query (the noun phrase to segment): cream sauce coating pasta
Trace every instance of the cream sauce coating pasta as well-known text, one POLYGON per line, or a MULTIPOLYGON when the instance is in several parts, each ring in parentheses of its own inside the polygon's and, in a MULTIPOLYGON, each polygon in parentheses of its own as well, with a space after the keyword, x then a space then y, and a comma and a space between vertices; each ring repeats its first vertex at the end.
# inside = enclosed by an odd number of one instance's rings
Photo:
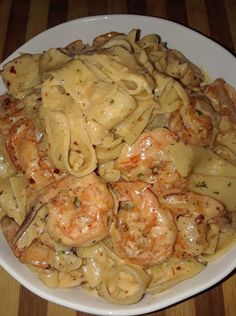
POLYGON ((63 48, 53 48, 38 54, 23 54, 3 66, 1 74, 7 90, 5 95, 0 97, 0 217, 2 231, 15 256, 33 272, 48 287, 67 288, 81 286, 91 294, 97 295, 114 304, 135 304, 146 295, 155 295, 201 272, 209 262, 220 256, 236 242, 236 91, 220 78, 210 82, 202 71, 180 52, 167 47, 155 33, 140 38, 136 29, 126 34, 112 32, 98 36, 91 45, 86 45, 79 39, 63 48))

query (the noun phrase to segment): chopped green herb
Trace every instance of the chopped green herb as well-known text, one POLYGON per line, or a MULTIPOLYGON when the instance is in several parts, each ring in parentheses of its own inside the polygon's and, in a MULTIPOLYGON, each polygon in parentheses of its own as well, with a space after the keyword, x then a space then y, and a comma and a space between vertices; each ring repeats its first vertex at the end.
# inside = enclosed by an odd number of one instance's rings
POLYGON ((110 104, 113 104, 114 102, 114 100, 112 98, 110 101, 110 104))
POLYGON ((231 182, 229 182, 228 185, 228 187, 231 187, 231 182))
POLYGON ((61 153, 58 159, 59 159, 60 162, 62 160, 62 156, 61 153))
POLYGON ((205 181, 201 181, 203 182, 199 182, 195 183, 195 186, 198 188, 208 188, 208 187, 205 181))
POLYGON ((217 191, 212 192, 217 195, 220 193, 217 191))

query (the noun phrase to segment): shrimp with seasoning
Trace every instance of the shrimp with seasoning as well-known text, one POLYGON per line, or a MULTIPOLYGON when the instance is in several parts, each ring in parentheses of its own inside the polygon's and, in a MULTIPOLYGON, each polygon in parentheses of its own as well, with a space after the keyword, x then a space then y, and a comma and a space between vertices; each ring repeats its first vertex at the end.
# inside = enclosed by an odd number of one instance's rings
POLYGON ((116 163, 116 168, 120 170, 123 178, 129 180, 142 180, 154 184, 156 193, 160 193, 167 190, 172 192, 186 187, 186 179, 180 176, 179 172, 176 169, 173 162, 172 162, 168 151, 170 146, 176 144, 178 139, 175 133, 165 128, 158 128, 156 129, 142 133, 136 142, 132 145, 125 145, 122 150, 120 155, 116 163))
POLYGON ((16 169, 23 172, 27 178, 32 189, 37 190, 41 189, 47 185, 51 182, 55 180, 55 171, 50 164, 47 157, 44 155, 40 155, 38 147, 39 141, 36 136, 36 129, 30 119, 25 119, 17 122, 13 125, 6 139, 6 149, 11 160, 16 169))
POLYGON ((46 220, 46 230, 53 240, 69 247, 81 247, 90 245, 102 240, 109 235, 109 230, 113 214, 114 204, 113 197, 106 185, 99 177, 93 173, 86 176, 79 178, 71 176, 67 176, 52 183, 47 186, 40 191, 36 200, 32 203, 31 208, 25 219, 14 238, 14 243, 18 242, 17 241, 29 226, 39 210, 43 205, 47 207, 48 213, 46 220))
POLYGON ((9 245, 20 262, 25 264, 38 273, 43 282, 50 287, 72 287, 78 285, 82 282, 82 272, 79 270, 82 263, 82 259, 74 254, 72 249, 59 246, 53 241, 47 233, 43 233, 33 240, 29 246, 22 248, 18 248, 18 246, 13 244, 14 237, 19 227, 11 218, 6 216, 1 219, 1 227, 4 235, 9 245), (73 278, 73 274, 77 275, 76 279, 73 278), (51 282, 48 283, 47 278, 50 278, 51 282))
POLYGON ((215 132, 218 122, 217 118, 217 114, 214 110, 209 99, 207 97, 200 95, 193 95, 189 97, 189 104, 187 108, 183 107, 172 113, 168 121, 168 128, 174 132, 177 133, 181 140, 186 144, 205 146, 212 146, 215 138, 215 132))
POLYGON ((154 194, 150 189, 150 185, 140 181, 132 182, 125 182, 121 181, 113 184, 113 188, 120 202, 120 210, 115 218, 110 231, 114 250, 119 256, 128 262, 145 266, 149 266, 163 262, 171 256, 173 252, 173 249, 177 234, 177 230, 170 211, 162 207, 154 194))
POLYGON ((184 192, 186 193, 170 194, 160 198, 160 201, 162 205, 170 210, 176 223, 178 230, 177 239, 175 245, 175 255, 182 256, 185 254, 192 256, 196 256, 203 253, 208 248, 209 244, 208 238, 211 225, 216 225, 220 228, 225 224, 230 222, 229 212, 227 211, 222 203, 208 196, 198 194, 191 192, 184 192))
POLYGON ((41 240, 40 236, 36 239, 27 247, 23 249, 19 249, 19 247, 14 243, 14 239, 19 229, 19 225, 11 218, 5 215, 1 220, 1 228, 4 236, 7 242, 17 258, 23 263, 28 264, 40 268, 46 268, 52 263, 55 252, 53 249, 54 244, 47 242, 45 244, 45 237, 41 240))
POLYGON ((34 240, 29 247, 23 249, 19 249, 14 243, 14 238, 17 233, 19 226, 14 220, 7 216, 6 216, 1 219, 1 228, 6 240, 17 258, 23 263, 28 264, 40 268, 46 268, 53 262, 54 252, 53 248, 43 244, 43 243, 38 240, 34 240))

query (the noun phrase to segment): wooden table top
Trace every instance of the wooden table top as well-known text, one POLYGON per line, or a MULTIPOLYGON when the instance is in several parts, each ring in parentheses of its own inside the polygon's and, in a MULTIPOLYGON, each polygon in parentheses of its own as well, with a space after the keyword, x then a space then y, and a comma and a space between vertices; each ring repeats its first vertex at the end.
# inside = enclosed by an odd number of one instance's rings
MULTIPOLYGON (((0 61, 4 60, 7 56, 26 41, 46 29, 71 19, 100 14, 126 13, 147 15, 165 18, 193 28, 212 38, 235 54, 236 50, 236 0, 113 0, 0 0, 0 61)), ((155 316, 236 316, 236 275, 235 270, 232 274, 216 286, 192 298, 163 310, 149 314, 155 316)), ((0 316, 78 316, 87 315, 46 301, 31 293, 0 268, 0 316)))

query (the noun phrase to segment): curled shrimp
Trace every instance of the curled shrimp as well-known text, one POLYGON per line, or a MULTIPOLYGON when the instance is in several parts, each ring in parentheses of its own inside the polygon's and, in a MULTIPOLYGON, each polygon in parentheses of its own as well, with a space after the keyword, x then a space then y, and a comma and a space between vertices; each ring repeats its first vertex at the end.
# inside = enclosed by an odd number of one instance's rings
POLYGON ((30 246, 24 249, 19 249, 15 243, 14 244, 14 239, 19 229, 19 225, 11 218, 6 216, 1 219, 1 226, 3 234, 7 242, 11 248, 16 257, 23 263, 30 264, 37 267, 42 268, 46 268, 52 263, 55 251, 53 249, 52 245, 46 244, 45 245, 39 240, 33 240, 30 246))
POLYGON ((14 166, 25 174, 28 180, 30 185, 35 189, 40 189, 51 182, 55 179, 54 174, 55 169, 51 167, 46 156, 39 155, 38 145, 39 141, 36 136, 36 130, 31 120, 25 119, 17 122, 13 125, 7 137, 6 142, 6 149, 11 160, 14 166))
POLYGON ((113 212, 114 204, 113 197, 106 185, 95 173, 79 178, 68 176, 53 182, 39 192, 39 195, 32 205, 28 214, 14 238, 14 244, 18 240, 31 223, 39 210, 44 204, 48 210, 48 215, 46 221, 46 229, 52 239, 57 242, 60 242, 64 245, 71 247, 87 246, 95 243, 103 239, 108 236, 113 212))
POLYGON ((65 272, 69 272, 78 268, 81 264, 82 260, 74 254, 70 248, 64 248, 56 244, 50 237, 47 233, 42 233, 38 235, 38 237, 33 240, 29 246, 19 249, 17 245, 13 245, 13 240, 16 233, 19 227, 17 223, 14 222, 14 220, 6 216, 1 219, 1 227, 4 235, 9 245, 12 249, 16 257, 23 263, 37 268, 46 270, 47 269, 60 271, 65 272))
POLYGON ((123 178, 130 180, 142 180, 154 184, 154 191, 160 193, 167 190, 169 191, 186 188, 186 179, 180 176, 179 172, 176 169, 169 155, 169 146, 174 145, 178 140, 176 134, 169 130, 164 128, 159 128, 154 130, 143 133, 133 145, 125 145, 116 163, 116 168, 120 170, 123 178))
POLYGON ((115 167, 120 170, 124 178, 131 180, 136 180, 141 178, 141 180, 143 176, 148 176, 152 175, 154 168, 158 166, 161 162, 166 161, 170 161, 168 150, 168 146, 175 144, 177 140, 177 136, 169 130, 164 128, 159 128, 154 130, 142 133, 135 143, 131 145, 125 145, 122 150, 120 155, 117 160, 115 167))
POLYGON ((161 204, 170 209, 171 212, 174 218, 178 229, 178 233, 175 248, 175 254, 179 256, 186 254, 192 256, 196 256, 204 252, 208 248, 209 244, 208 237, 211 225, 214 224, 220 227, 230 221, 229 214, 222 203, 210 197, 190 192, 184 192, 186 193, 171 194, 161 198, 161 204))
POLYGON ((121 181, 114 184, 113 188, 117 195, 120 202, 120 209, 112 225, 110 232, 113 244, 114 250, 118 255, 129 262, 145 266, 148 266, 160 263, 164 261, 172 255, 174 245, 176 237, 177 231, 170 211, 162 208, 157 198, 146 183, 140 181, 132 182, 123 182, 121 181))
POLYGON ((194 95, 189 98, 190 102, 187 108, 182 108, 172 113, 168 121, 168 128, 174 132, 177 133, 180 138, 185 144, 198 145, 204 146, 207 145, 212 146, 214 141, 215 133, 214 133, 218 123, 217 119, 217 115, 212 107, 210 102, 207 97, 198 95, 194 95))

